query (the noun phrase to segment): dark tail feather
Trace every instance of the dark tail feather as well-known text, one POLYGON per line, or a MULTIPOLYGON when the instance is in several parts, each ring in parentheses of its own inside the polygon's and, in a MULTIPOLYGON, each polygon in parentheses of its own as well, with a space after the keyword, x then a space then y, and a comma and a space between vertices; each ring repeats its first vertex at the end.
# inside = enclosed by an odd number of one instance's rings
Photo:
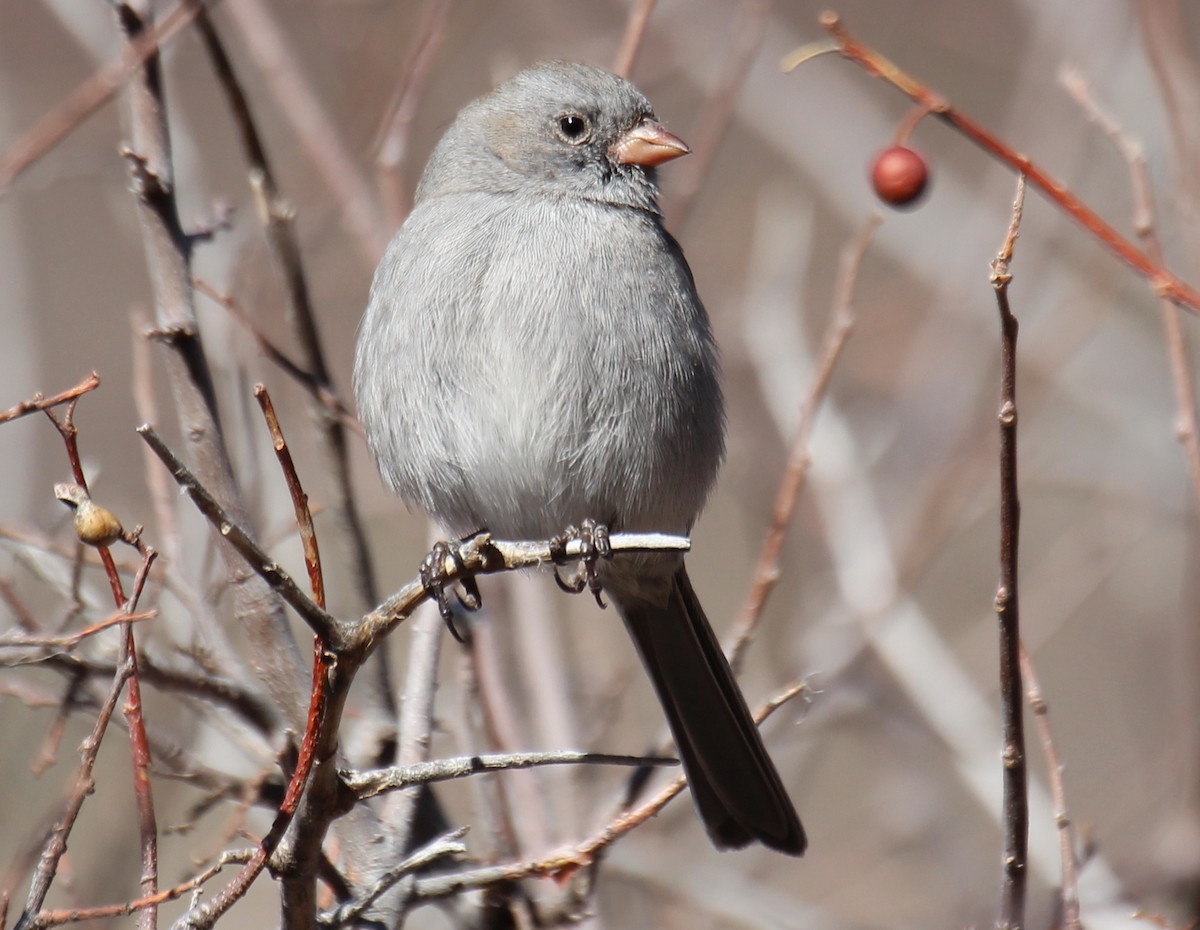
POLYGON ((714 844, 720 848, 740 848, 755 840, 784 853, 802 856, 807 845, 804 830, 762 741, 731 670, 681 565, 674 576, 670 599, 665 607, 631 599, 617 602, 666 713, 698 809, 714 844))

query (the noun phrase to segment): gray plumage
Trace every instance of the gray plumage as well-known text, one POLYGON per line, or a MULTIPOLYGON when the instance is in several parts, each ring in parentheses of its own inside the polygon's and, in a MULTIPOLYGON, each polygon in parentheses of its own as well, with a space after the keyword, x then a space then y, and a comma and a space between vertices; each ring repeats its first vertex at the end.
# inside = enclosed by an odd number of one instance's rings
MULTIPOLYGON (((485 528, 506 538, 545 539, 591 517, 615 531, 688 532, 705 501, 723 457, 724 425, 716 355, 706 315, 680 247, 661 225, 653 165, 688 151, 656 123, 648 101, 631 83, 597 68, 549 61, 530 68, 463 109, 434 150, 419 185, 414 207, 379 265, 359 335, 354 379, 360 419, 383 476, 394 491, 457 535, 485 528)), ((804 852, 804 833, 677 557, 650 556, 601 564, 601 580, 629 629, 662 701, 709 833, 718 847, 739 847, 755 839, 794 855, 804 852)))

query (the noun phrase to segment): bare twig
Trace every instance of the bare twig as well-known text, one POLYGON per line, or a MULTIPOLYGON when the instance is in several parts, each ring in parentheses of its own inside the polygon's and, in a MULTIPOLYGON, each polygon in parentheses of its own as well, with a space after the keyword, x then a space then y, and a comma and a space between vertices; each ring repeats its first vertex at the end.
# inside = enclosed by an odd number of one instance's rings
MULTIPOLYGON (((400 765, 422 764, 429 759, 435 722, 434 703, 439 684, 439 670, 442 645, 445 640, 442 620, 435 609, 416 616, 408 634, 408 656, 403 676, 404 686, 400 704, 395 761, 400 765)), ((369 884, 381 880, 388 863, 405 858, 422 839, 417 832, 422 820, 420 814, 423 806, 437 807, 432 791, 423 787, 390 795, 382 806, 380 817, 387 827, 386 854, 370 867, 365 877, 369 884)), ((395 919, 401 914, 403 906, 398 894, 388 893, 376 899, 377 916, 395 919)))
MULTIPOLYGON (((165 359, 179 422, 194 472, 239 524, 247 521, 221 426, 210 368, 197 324, 191 280, 192 237, 182 228, 175 192, 175 182, 161 68, 157 56, 150 55, 130 82, 131 144, 126 153, 154 293, 155 317, 159 337, 168 349, 165 359)), ((273 698, 298 730, 303 725, 303 662, 278 596, 247 568, 236 549, 224 543, 217 545, 230 579, 236 621, 250 639, 253 664, 273 698)), ((119 26, 128 43, 134 43, 151 29, 142 1, 122 0, 113 4, 119 26)))
MULTIPOLYGON (((431 594, 419 580, 409 583, 354 625, 339 622, 313 602, 280 565, 270 558, 240 525, 236 524, 178 457, 174 455, 151 426, 144 424, 137 429, 210 523, 234 546, 250 565, 333 649, 345 658, 347 654, 367 654, 431 594)), ((483 532, 461 543, 455 558, 447 554, 443 568, 447 585, 467 576, 500 572, 551 564, 554 555, 550 541, 502 541, 483 532)), ((640 552, 687 551, 691 544, 686 538, 659 534, 621 534, 611 536, 611 549, 615 554, 640 552)), ((565 547, 565 558, 578 560, 584 550, 578 540, 570 540, 565 547)))
MULTIPOLYGON (((448 555, 442 570, 448 583, 467 576, 489 574, 551 564, 555 557, 550 541, 508 541, 496 539, 484 532, 462 542, 454 558, 448 555)), ((365 648, 373 645, 411 614, 414 608, 429 596, 420 581, 413 581, 383 602, 379 607, 365 616, 354 637, 365 648)), ((645 552, 684 552, 690 548, 690 541, 684 537, 652 533, 641 534, 619 533, 611 536, 611 549, 614 554, 645 552)), ((579 559, 584 548, 573 538, 565 545, 565 559, 579 559)))
POLYGON ((25 930, 40 930, 69 923, 108 920, 115 918, 129 916, 179 898, 200 888, 228 865, 247 861, 253 853, 252 849, 223 852, 215 864, 187 881, 149 896, 122 903, 80 909, 42 911, 20 926, 25 930))
POLYGON ((680 227, 685 224, 696 196, 702 187, 733 115, 737 100, 766 32, 771 0, 741 0, 739 21, 725 65, 725 71, 716 90, 702 112, 701 120, 692 138, 692 154, 676 173, 674 192, 664 212, 680 227))
POLYGON ((142 64, 157 53, 161 45, 187 25, 203 7, 203 0, 183 0, 154 27, 146 31, 124 49, 120 58, 99 70, 83 83, 56 107, 46 114, 26 133, 0 155, 0 196, 16 178, 50 150, 113 96, 142 64))
POLYGON ((120 611, 73 634, 53 636, 42 636, 10 630, 0 634, 0 648, 25 648, 34 647, 71 650, 84 640, 114 626, 122 623, 139 622, 151 619, 157 616, 157 610, 148 610, 130 614, 120 611))
POLYGON ((862 260, 882 219, 877 213, 871 216, 857 235, 843 247, 837 284, 830 317, 815 361, 811 384, 801 406, 799 421, 785 468, 774 501, 771 524, 764 537, 751 586, 729 637, 731 645, 727 651, 732 668, 737 669, 769 598, 780 577, 780 558, 783 546, 810 464, 810 440, 817 413, 826 394, 834 369, 854 325, 853 299, 862 260))
POLYGON ((261 0, 235 0, 225 8, 238 26, 240 38, 259 68, 266 86, 273 94, 280 110, 290 122, 301 144, 341 207, 347 228, 356 238, 364 261, 371 267, 375 267, 391 236, 378 206, 378 196, 344 141, 345 134, 335 123, 316 93, 304 71, 296 62, 274 16, 261 0))
MULTIPOLYGON (((464 872, 418 878, 412 892, 412 900, 429 900, 442 898, 468 890, 488 887, 495 884, 514 881, 533 876, 551 876, 561 879, 580 869, 591 865, 602 851, 631 830, 653 817, 686 787, 686 778, 682 776, 669 784, 657 795, 633 809, 621 813, 590 837, 570 848, 544 857, 523 862, 497 865, 464 872)), ((754 718, 758 724, 789 700, 809 692, 806 683, 795 683, 783 689, 756 712, 754 718)))
POLYGON ((253 394, 259 403, 272 438, 275 451, 280 463, 291 498, 303 548, 306 567, 309 576, 313 600, 321 608, 325 607, 325 588, 319 548, 307 495, 303 489, 269 394, 263 384, 256 384, 253 394))
MULTIPOLYGON (((1150 259, 1159 264, 1163 264, 1163 252, 1155 227, 1154 205, 1150 181, 1141 147, 1122 131, 1114 119, 1102 109, 1092 96, 1088 84, 1079 72, 1070 72, 1063 75, 1063 83, 1094 123, 1104 132, 1127 162, 1135 201, 1134 227, 1150 259)), ((1176 435, 1183 447, 1189 468, 1193 493, 1200 505, 1200 429, 1197 416, 1194 381, 1187 338, 1178 307, 1164 296, 1160 301, 1164 333, 1175 396, 1177 423, 1176 435)))
POLYGON ((279 348, 254 322, 246 311, 232 296, 222 293, 203 279, 196 277, 192 281, 197 290, 226 310, 249 332, 256 344, 260 353, 277 366, 307 391, 331 413, 361 436, 363 432, 360 424, 332 386, 320 384, 314 376, 279 348))
MULTIPOLYGON (((322 917, 321 922, 322 927, 335 928, 354 924, 385 894, 403 878, 441 859, 452 856, 457 857, 465 855, 468 850, 460 841, 467 831, 461 827, 433 840, 382 874, 365 893, 339 907, 330 914, 322 917)), ((406 899, 409 889, 402 889, 401 897, 406 899)))
MULTIPOLYGON (((88 539, 77 520, 76 527, 81 539, 97 547, 110 584, 112 595, 118 610, 126 614, 134 613, 157 553, 140 540, 137 533, 125 534, 115 516, 91 503, 78 446, 78 432, 74 422, 74 413, 80 398, 76 396, 67 402, 65 413, 60 417, 50 406, 43 410, 62 437, 76 485, 58 485, 55 493, 67 499, 82 512, 84 504, 103 514, 104 531, 88 539), (127 598, 109 546, 119 538, 138 548, 142 559, 133 583, 132 594, 127 598)), ((151 894, 157 890, 157 825, 149 776, 150 752, 143 717, 137 654, 132 622, 123 624, 118 671, 113 683, 118 696, 122 687, 128 687, 128 699, 124 708, 134 769, 133 786, 139 821, 142 855, 142 893, 151 894)), ((147 930, 153 930, 157 914, 151 908, 140 917, 140 923, 147 930)), ((71 820, 62 823, 60 842, 63 851, 79 807, 71 820)), ((47 888, 58 868, 58 858, 46 876, 47 888)))
POLYGON ((1016 151, 918 80, 904 72, 874 50, 860 43, 848 33, 837 14, 829 12, 822 15, 821 22, 838 43, 838 51, 873 75, 886 81, 1018 173, 1023 175, 1061 209, 1132 268, 1148 279, 1155 292, 1193 313, 1200 314, 1200 293, 1121 235, 1060 182, 1044 171, 1027 156, 1016 151))
POLYGON ((409 51, 401 68, 401 74, 372 149, 376 151, 375 166, 390 228, 398 227, 407 214, 409 207, 409 190, 405 178, 405 169, 409 154, 409 137, 419 104, 424 95, 433 64, 446 36, 452 0, 427 0, 409 51))
POLYGON ((677 760, 672 758, 620 755, 568 750, 547 752, 501 753, 444 759, 407 766, 396 766, 368 772, 342 772, 343 785, 359 800, 412 786, 465 777, 482 772, 506 771, 554 765, 589 764, 628 766, 661 766, 678 764, 677 760))
MULTIPOLYGON (((318 747, 326 721, 325 715, 329 681, 324 672, 328 641, 318 634, 314 640, 312 686, 307 723, 297 760, 279 816, 291 817, 299 806, 302 794, 315 765, 332 768, 336 739, 331 733, 325 736, 326 753, 318 759, 318 747)), ((326 606, 325 587, 319 548, 307 495, 303 489, 271 400, 264 386, 259 384, 254 392, 264 415, 291 497, 304 552, 314 603, 323 610, 326 606)), ((320 842, 311 843, 312 854, 309 861, 283 875, 282 899, 285 903, 283 926, 299 926, 310 921, 314 910, 310 902, 316 871, 320 842), (291 912, 289 902, 303 908, 303 912, 291 912)), ((319 767, 313 784, 332 782, 332 775, 322 773, 319 767)))
POLYGON ((642 46, 650 17, 656 5, 656 0, 632 0, 632 4, 618 51, 615 57, 612 70, 617 74, 627 78, 631 76, 639 52, 642 46))
MULTIPOLYGON (((295 213, 281 193, 248 101, 211 18, 202 13, 195 22, 233 113, 250 171, 250 180, 270 252, 280 270, 284 286, 284 312, 299 347, 302 365, 314 381, 315 397, 336 394, 327 363, 296 232, 295 213)), ((378 602, 372 560, 354 498, 342 419, 329 406, 314 399, 308 406, 328 480, 326 491, 337 551, 345 554, 345 564, 358 598, 355 610, 365 611, 378 602)), ((380 689, 385 696, 390 690, 385 682, 380 689)))
POLYGON ((74 387, 48 398, 36 393, 30 400, 21 402, 7 409, 0 412, 0 423, 19 418, 34 412, 48 410, 54 407, 77 400, 82 395, 99 387, 100 379, 96 372, 92 372, 89 376, 74 387))
MULTIPOLYGON (((522 720, 513 700, 513 678, 516 670, 510 670, 503 661, 503 653, 493 634, 495 625, 465 622, 463 626, 463 647, 461 651, 460 678, 468 735, 495 751, 507 751, 519 745, 527 744, 521 731, 522 720)), ((524 838, 535 837, 535 849, 545 844, 545 803, 536 795, 529 778, 519 776, 513 779, 483 778, 473 783, 477 800, 476 809, 488 859, 517 859, 524 838), (529 814, 520 818, 520 836, 513 808, 529 814)), ((428 727, 433 725, 433 709, 431 701, 428 706, 428 727)), ((418 764, 426 763, 423 755, 418 764)))
POLYGON ((234 520, 199 480, 169 448, 153 428, 144 424, 137 431, 166 466, 175 480, 188 494, 197 508, 246 561, 253 570, 296 611, 317 635, 334 642, 338 637, 339 622, 311 600, 286 572, 255 542, 246 529, 234 520))
POLYGON ((72 787, 63 810, 53 827, 37 864, 24 907, 26 918, 21 924, 22 930, 43 926, 38 922, 46 896, 57 873, 72 830, 77 821, 84 802, 95 788, 93 773, 97 757, 109 723, 132 670, 127 661, 118 666, 106 698, 101 707, 91 732, 81 745, 81 758, 72 787))
POLYGON ((1038 732, 1046 762, 1050 792, 1053 800, 1055 821, 1059 834, 1062 877, 1060 898, 1062 906, 1061 925, 1065 930, 1082 930, 1078 884, 1078 873, 1073 831, 1067 808, 1062 765, 1059 760, 1050 725, 1048 707, 1044 699, 1032 660, 1022 642, 1019 655, 1027 699, 1033 714, 1034 725, 1038 732))
POLYGON ((997 298, 1001 324, 1000 479, 1000 580, 994 601, 1000 628, 1000 684, 1004 738, 1003 764, 1004 808, 1004 855, 998 927, 1002 930, 1020 930, 1024 925, 1027 878, 1028 824, 1027 768, 1023 721, 1024 698, 1021 679, 1018 595, 1018 552, 1020 511, 1017 476, 1016 348, 1018 324, 1010 309, 1007 293, 1011 277, 1009 269, 1020 221, 1024 195, 1024 176, 1020 176, 1011 221, 1004 243, 992 265, 991 282, 997 298))

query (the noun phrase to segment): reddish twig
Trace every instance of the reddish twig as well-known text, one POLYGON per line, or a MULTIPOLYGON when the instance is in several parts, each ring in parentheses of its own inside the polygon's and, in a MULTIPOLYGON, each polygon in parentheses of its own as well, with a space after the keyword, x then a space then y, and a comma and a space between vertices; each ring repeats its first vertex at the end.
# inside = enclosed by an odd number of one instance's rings
MULTIPOLYGON (((269 249, 284 282, 284 314, 295 337, 303 365, 313 380, 315 390, 308 410, 315 427, 323 466, 329 477, 326 490, 337 550, 347 553, 346 562, 359 600, 354 609, 365 611, 378 601, 371 555, 356 504, 341 413, 321 399, 336 394, 318 326, 297 235, 295 212, 281 192, 246 95, 212 21, 203 13, 195 23, 233 114, 249 167, 249 177, 269 249)), ((384 693, 390 693, 390 684, 384 683, 384 693)))
POLYGON ((639 52, 642 46, 650 17, 656 5, 656 0, 633 0, 633 4, 629 12, 619 48, 614 60, 613 71, 617 74, 627 78, 631 75, 639 52))
MULTIPOLYGON (((191 279, 191 262, 194 239, 183 227, 178 208, 164 81, 158 57, 150 55, 128 87, 131 142, 126 154, 154 296, 156 334, 167 350, 164 358, 180 428, 198 477, 239 521, 245 523, 244 508, 222 429, 211 371, 197 321, 191 279)), ((261 580, 246 571, 245 563, 231 546, 217 546, 229 578, 238 580, 231 587, 234 621, 248 636, 256 670, 279 707, 298 729, 303 725, 303 659, 281 603, 261 580)), ((153 28, 146 4, 114 0, 112 4, 124 41, 134 43, 153 28)))
POLYGON ((265 86, 273 95, 278 107, 295 131, 301 146, 314 164, 342 211, 347 228, 357 238, 361 254, 370 266, 374 267, 388 244, 390 234, 378 205, 378 195, 361 170, 359 163, 347 146, 344 132, 331 117, 304 70, 297 62, 269 6, 259 0, 240 0, 225 10, 237 24, 241 41, 258 66, 265 86))
POLYGON ((1009 269, 1020 222, 1024 196, 1024 176, 1020 176, 1011 221, 1004 243, 992 265, 991 282, 997 298, 1001 325, 1000 482, 1000 579, 994 602, 1000 629, 1000 687, 1004 736, 1003 764, 1004 854, 998 927, 1002 930, 1020 930, 1024 925, 1027 880, 1028 834, 1027 764, 1023 723, 1024 698, 1020 662, 1018 579, 1018 554, 1020 511, 1017 476, 1016 345, 1019 325, 1010 308, 1007 292, 1011 277, 1009 269))
MULTIPOLYGON (((157 856, 157 824, 149 773, 151 755, 144 723, 136 646, 132 622, 126 622, 122 628, 118 680, 123 677, 128 689, 128 698, 123 710, 129 732, 133 771, 134 794, 138 813, 142 855, 141 885, 143 895, 153 895, 157 890, 158 873, 157 856)), ((123 538, 137 547, 143 559, 135 577, 131 594, 127 598, 108 542, 97 547, 117 608, 128 616, 134 613, 157 553, 138 538, 136 533, 123 538)), ((64 417, 59 418, 52 409, 44 410, 62 437, 76 483, 87 501, 88 487, 78 448, 78 432, 74 422, 74 414, 79 398, 68 401, 64 417)), ((150 907, 140 916, 140 923, 147 930, 154 930, 157 924, 156 910, 150 907)))
POLYGON ((821 23, 831 33, 838 44, 837 51, 873 75, 883 79, 1021 175, 1129 266, 1148 279, 1156 293, 1191 312, 1200 314, 1200 293, 1120 234, 1060 182, 1044 171, 1028 157, 1016 151, 932 90, 869 47, 860 43, 848 33, 837 14, 829 12, 821 16, 821 23))
POLYGON ((39 411, 44 411, 63 404, 78 400, 82 395, 99 387, 100 379, 97 372, 93 372, 74 387, 50 397, 45 397, 40 394, 35 394, 30 400, 21 402, 7 409, 0 412, 0 424, 39 411))
MULTIPOLYGON (((1094 100, 1082 76, 1073 72, 1063 76, 1063 83, 1091 119, 1112 142, 1127 163, 1135 202, 1134 227, 1150 259, 1160 265, 1163 261, 1163 252, 1155 229, 1153 197, 1149 176, 1141 149, 1094 100)), ((1186 336, 1178 307, 1166 297, 1160 299, 1164 333, 1175 396, 1178 439, 1183 446, 1196 499, 1200 504, 1200 434, 1195 399, 1195 388, 1186 336)))
POLYGON ((22 930, 40 930, 69 923, 106 920, 133 915, 182 897, 200 888, 229 864, 246 861, 253 853, 249 850, 223 852, 216 863, 193 878, 175 886, 135 900, 115 904, 86 908, 51 910, 39 912, 22 925, 22 930))
POLYGON ((446 36, 452 0, 427 0, 410 49, 402 66, 399 80, 372 148, 376 152, 375 168, 390 228, 398 227, 410 209, 408 185, 403 174, 408 160, 410 132, 420 103, 424 95, 433 64, 446 36))
POLYGON ((160 46, 187 25, 203 7, 201 0, 184 0, 167 13, 155 27, 148 30, 124 48, 119 59, 101 68, 40 120, 0 156, 0 194, 17 178, 113 96, 136 70, 159 50, 160 46))
POLYGON ((12 631, 0 633, 0 648, 27 648, 34 647, 70 650, 76 647, 84 640, 116 625, 123 623, 140 622, 156 618, 158 611, 152 609, 131 614, 120 610, 105 619, 73 634, 54 636, 40 636, 12 631))
MULTIPOLYGON (((655 816, 686 787, 686 778, 681 777, 674 780, 655 796, 635 808, 620 813, 594 834, 568 850, 524 862, 496 865, 467 872, 425 877, 416 881, 409 900, 433 900, 466 891, 536 876, 549 876, 562 880, 580 869, 590 866, 604 850, 633 829, 655 816)), ((780 707, 797 696, 807 694, 809 690, 805 682, 791 684, 769 700, 754 714, 755 721, 760 724, 780 707)))
POLYGON ((853 299, 862 260, 883 217, 873 213, 856 237, 843 248, 832 310, 815 362, 811 384, 801 406, 799 421, 782 477, 774 500, 771 525, 764 536, 751 585, 729 637, 731 645, 727 652, 732 666, 736 669, 756 628, 769 597, 780 577, 780 559, 783 546, 810 464, 810 440, 817 413, 826 394, 834 369, 854 325, 853 299))
POLYGON ((201 278, 193 278, 192 282, 198 291, 229 312, 252 336, 260 353, 291 377, 345 424, 361 436, 363 432, 361 425, 330 384, 321 384, 314 376, 275 345, 266 334, 259 329, 246 311, 232 296, 222 293, 201 278))
POLYGON ((264 385, 255 384, 254 395, 260 406, 291 497, 302 544, 314 602, 321 608, 325 607, 325 590, 319 548, 307 495, 303 489, 269 394, 264 385))
POLYGON ((692 139, 692 154, 676 173, 674 192, 664 212, 681 228, 686 222, 692 205, 704 182, 734 113, 738 97, 765 36, 771 0, 742 0, 738 27, 725 63, 725 70, 716 90, 703 109, 701 119, 692 139))
MULTIPOLYGON (((293 773, 271 828, 237 876, 218 892, 211 903, 193 911, 188 920, 189 926, 195 928, 211 927, 232 905, 242 898, 270 861, 299 807, 301 799, 319 755, 323 765, 333 766, 336 737, 326 735, 325 746, 321 743, 328 693, 326 658, 328 654, 328 638, 319 632, 314 638, 312 685, 306 726, 293 773)), ((301 484, 268 393, 262 385, 256 385, 255 392, 273 441, 292 499, 304 547, 306 564, 312 586, 313 601, 318 609, 325 610, 325 592, 318 545, 306 495, 301 484)), ((311 869, 284 875, 284 901, 296 895, 288 892, 288 884, 301 882, 311 885, 315 871, 315 862, 311 869)), ((307 916, 295 915, 298 919, 311 920, 312 914, 310 908, 307 916)), ((330 730, 336 731, 336 726, 331 721, 330 730)))

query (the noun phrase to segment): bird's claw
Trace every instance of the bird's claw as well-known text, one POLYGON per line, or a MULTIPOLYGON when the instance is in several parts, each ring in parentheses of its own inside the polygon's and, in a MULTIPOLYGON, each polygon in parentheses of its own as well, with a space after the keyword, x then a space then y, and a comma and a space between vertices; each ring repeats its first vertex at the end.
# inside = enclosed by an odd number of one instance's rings
POLYGON ((592 594, 600 608, 607 608, 602 596, 602 587, 597 570, 597 564, 600 559, 612 559, 612 550, 607 526, 592 519, 582 521, 579 527, 569 526, 562 535, 553 537, 550 542, 552 560, 555 566, 553 572, 556 583, 565 593, 578 594, 587 588, 592 594), (579 567, 568 579, 564 579, 557 568, 570 560, 566 552, 567 543, 578 540, 580 546, 579 567))
MULTIPOLYGON (((425 590, 435 603, 440 615, 453 638, 460 644, 465 643, 465 638, 456 625, 453 611, 447 596, 448 575, 445 568, 448 557, 461 569, 465 567, 458 541, 438 541, 432 548, 420 565, 420 580, 425 590)), ((474 576, 465 576, 458 582, 458 587, 453 589, 457 601, 467 611, 476 611, 482 606, 482 598, 474 576)))

